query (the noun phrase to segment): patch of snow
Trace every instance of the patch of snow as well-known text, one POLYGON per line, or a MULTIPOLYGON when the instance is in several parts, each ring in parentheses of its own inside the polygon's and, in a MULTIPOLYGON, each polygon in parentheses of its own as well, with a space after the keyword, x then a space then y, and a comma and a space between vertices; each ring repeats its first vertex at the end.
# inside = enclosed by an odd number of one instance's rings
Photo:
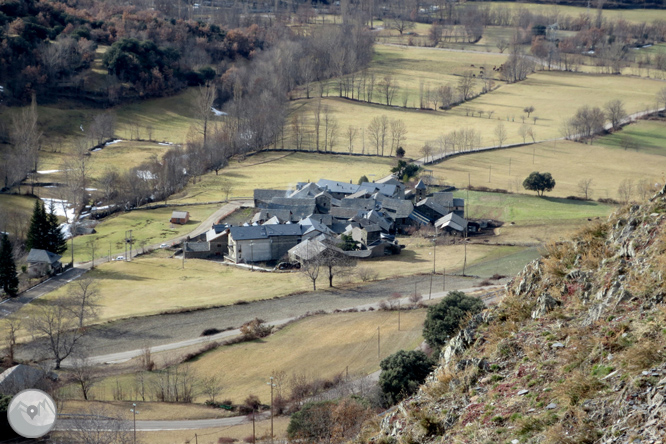
POLYGON ((102 148, 98 148, 100 147, 93 149, 92 152, 97 152, 102 150, 102 148))
POLYGON ((125 141, 122 139, 115 139, 113 140, 108 142, 103 146, 107 146, 119 143, 125 141))
POLYGON ((95 211, 104 210, 108 209, 112 207, 111 205, 107 205, 105 206, 93 206, 91 209, 91 211, 95 211))
POLYGON ((187 169, 185 168, 183 168, 183 174, 186 175, 187 175, 187 169))
POLYGON ((594 50, 590 50, 583 53, 584 54, 595 54, 595 51, 594 50))
POLYGON ((69 203, 65 200, 58 199, 52 198, 40 198, 43 200, 46 210, 50 212, 51 204, 53 204, 54 215, 58 216, 65 217, 70 224, 74 219, 74 210, 69 203))
POLYGON ((220 111, 213 107, 211 107, 211 109, 215 116, 224 116, 228 114, 225 112, 220 111))
POLYGON ((136 176, 144 180, 152 180, 156 179, 156 175, 155 175, 151 172, 147 170, 137 170, 136 174, 138 175, 136 176))
POLYGON ((4 91, 4 87, 2 86, 0 86, 0 92, 3 92, 4 91))
POLYGON ((97 191, 97 189, 95 188, 85 188, 86 191, 97 191))
POLYGON ((80 129, 83 133, 84 131, 84 129, 82 123, 80 126, 80 129))
POLYGON ((56 173, 61 171, 59 170, 40 170, 42 171, 37 171, 38 174, 51 174, 56 173))
POLYGON ((169 142, 159 142, 158 145, 165 146, 169 146, 174 145, 173 143, 169 142))
POLYGON ((63 235, 64 238, 67 239, 71 238, 71 225, 69 224, 64 223, 59 226, 60 230, 63 235))

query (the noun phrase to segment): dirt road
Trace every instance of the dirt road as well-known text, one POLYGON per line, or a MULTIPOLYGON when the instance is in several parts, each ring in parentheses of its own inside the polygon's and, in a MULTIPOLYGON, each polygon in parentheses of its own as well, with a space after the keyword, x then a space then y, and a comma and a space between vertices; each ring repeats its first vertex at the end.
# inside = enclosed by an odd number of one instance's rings
MULTIPOLYGON (((141 349, 147 346, 154 347, 199 338, 203 330, 210 328, 222 330, 237 328, 244 323, 258 317, 270 323, 299 316, 319 310, 332 311, 336 309, 344 309, 377 302, 389 298, 393 293, 398 292, 406 296, 413 294, 415 288, 427 301, 430 288, 430 275, 406 277, 375 282, 356 288, 334 288, 245 304, 228 306, 182 313, 151 316, 121 320, 91 328, 85 340, 86 350, 94 350, 93 356, 107 355, 141 349)), ((456 276, 446 276, 446 291, 475 287, 480 283, 480 278, 456 276)), ((433 293, 442 292, 444 283, 441 274, 433 278, 433 293)), ((20 359, 30 357, 30 351, 22 348, 18 351, 20 359)))

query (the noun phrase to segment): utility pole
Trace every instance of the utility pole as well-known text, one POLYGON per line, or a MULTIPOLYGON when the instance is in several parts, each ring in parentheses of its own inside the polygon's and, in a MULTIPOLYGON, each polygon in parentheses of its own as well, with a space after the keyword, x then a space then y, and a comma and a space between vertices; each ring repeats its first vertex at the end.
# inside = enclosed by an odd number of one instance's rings
POLYGON ((464 257, 463 272, 463 276, 465 276, 466 260, 466 249, 467 243, 465 238, 464 241, 464 257))
POLYGON ((127 259, 129 261, 131 261, 132 257, 132 230, 129 230, 129 255, 127 259))
POLYGON ((469 190, 471 186, 471 175, 468 171, 468 181, 467 196, 467 200, 465 203, 466 219, 469 219, 469 208, 468 210, 469 204, 469 190))
POLYGON ((431 299, 432 291, 432 283, 434 272, 432 275, 431 273, 430 279, 430 283, 429 296, 429 300, 431 299))
POLYGON ((253 444, 256 443, 256 439, 255 420, 255 409, 253 406, 252 417, 252 427, 253 431, 252 436, 252 442, 253 444))
MULTIPOLYGON (((71 241, 71 257, 72 269, 74 266, 74 233, 71 233, 70 231, 71 241)), ((71 231, 71 228, 70 229, 71 231)))
POLYGON ((443 270, 443 291, 446 291, 446 272, 444 267, 443 270))
POLYGON ((198 444, 198 436, 195 432, 195 444, 198 444))
POLYGON ((133 422, 134 426, 133 439, 133 443, 136 444, 136 416, 139 412, 136 409, 136 403, 133 403, 133 408, 130 410, 133 414, 133 422))
POLYGON ((509 159, 509 175, 511 175, 511 156, 509 159))
POLYGON ((489 181, 488 181, 490 184, 491 180, 491 175, 492 169, 492 165, 490 165, 489 168, 489 181))
POLYGON ((108 260, 110 263, 111 259, 111 245, 112 245, 110 241, 109 243, 109 253, 108 260))
POLYGON ((535 162, 535 148, 536 144, 533 144, 533 165, 535 162))
POLYGON ((398 331, 402 330, 401 329, 400 324, 400 300, 398 300, 398 331))
POLYGON ((187 246, 187 242, 185 241, 183 241, 182 256, 182 269, 186 268, 185 267, 185 253, 187 246))
POLYGON ((272 375, 270 378, 270 382, 266 383, 271 386, 271 443, 273 443, 274 437, 273 420, 274 416, 273 403, 273 395, 274 387, 276 386, 273 382, 274 378, 272 375))
POLYGON ((380 360, 380 326, 378 326, 377 329, 377 345, 378 347, 377 352, 378 356, 378 360, 380 360))

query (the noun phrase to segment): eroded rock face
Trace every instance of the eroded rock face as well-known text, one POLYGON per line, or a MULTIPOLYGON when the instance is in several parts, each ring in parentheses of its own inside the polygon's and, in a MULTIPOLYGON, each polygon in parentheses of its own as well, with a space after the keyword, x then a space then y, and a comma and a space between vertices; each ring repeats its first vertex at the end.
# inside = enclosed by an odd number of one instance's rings
POLYGON ((562 303, 560 300, 556 299, 547 293, 543 293, 537 300, 535 309, 530 316, 534 319, 538 319, 542 317, 554 309, 562 305, 562 303))
POLYGON ((439 365, 416 394, 389 411, 383 419, 380 432, 372 442, 416 442, 429 444, 448 442, 511 442, 515 438, 522 442, 544 442, 545 436, 538 430, 528 437, 514 434, 523 422, 507 423, 514 413, 523 418, 556 418, 564 433, 571 431, 568 442, 589 442, 612 444, 633 442, 666 444, 666 333, 662 330, 666 324, 666 286, 662 283, 666 276, 666 190, 666 185, 648 204, 621 209, 596 231, 594 226, 571 241, 556 244, 560 254, 531 262, 506 286, 507 300, 473 317, 441 351, 439 365), (652 349, 644 352, 658 351, 652 368, 638 370, 622 353, 643 340, 650 341, 652 349), (567 378, 579 374, 579 383, 595 382, 599 389, 573 405, 563 394, 578 382, 567 378), (577 359, 581 361, 602 348, 586 366, 565 368, 577 359), (576 428, 594 432, 576 441, 576 428), (555 263, 554 256, 563 258, 555 263))

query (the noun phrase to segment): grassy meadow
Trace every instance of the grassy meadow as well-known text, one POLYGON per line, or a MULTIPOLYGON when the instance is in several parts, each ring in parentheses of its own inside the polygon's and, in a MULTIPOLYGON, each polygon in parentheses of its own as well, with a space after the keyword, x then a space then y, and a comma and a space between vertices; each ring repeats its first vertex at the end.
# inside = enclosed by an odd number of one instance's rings
POLYGON ((173 196, 172 201, 180 203, 201 202, 224 199, 225 195, 221 190, 222 184, 227 181, 232 187, 230 197, 247 197, 252 198, 254 189, 286 189, 294 188, 297 182, 316 182, 321 178, 357 183, 360 177, 364 175, 370 180, 380 179, 388 175, 395 163, 395 159, 387 158, 347 156, 341 155, 326 155, 311 153, 266 152, 248 157, 243 160, 232 159, 229 165, 217 175, 213 172, 207 174, 196 184, 191 184, 181 193, 173 196))
MULTIPOLYGON (((242 402, 249 394, 255 394, 264 402, 270 401, 270 389, 265 383, 270 375, 284 372, 285 378, 281 382, 288 396, 288 379, 295 375, 303 375, 309 380, 321 378, 330 379, 348 370, 350 375, 363 376, 379 370, 379 361, 399 350, 412 350, 422 342, 421 332, 426 313, 425 309, 401 311, 401 331, 397 327, 398 312, 343 313, 313 316, 289 325, 269 337, 260 340, 220 347, 199 357, 187 364, 200 377, 217 375, 224 385, 218 399, 230 399, 235 402, 242 402), (379 326, 381 334, 380 360, 377 354, 377 330, 379 326)), ((116 382, 123 385, 126 393, 131 392, 134 382, 134 375, 106 378, 93 388, 95 399, 102 400, 110 399, 116 382)), ((204 396, 200 395, 195 401, 204 402, 204 396)))
MULTIPOLYGON (((74 242, 74 262, 90 261, 92 257, 90 242, 95 242, 95 258, 108 257, 110 252, 112 257, 123 254, 124 248, 125 231, 132 230, 132 236, 135 241, 133 249, 140 250, 142 246, 166 242, 178 236, 191 232, 203 221, 218 209, 221 205, 202 205, 184 208, 178 207, 168 207, 151 210, 136 210, 125 213, 117 213, 105 219, 95 227, 96 234, 75 237, 74 242), (173 210, 190 211, 190 221, 184 225, 172 225, 169 220, 173 210)), ((68 260, 71 256, 70 249, 62 255, 68 260)))
MULTIPOLYGON (((524 120, 533 130, 538 141, 561 137, 561 128, 564 121, 574 115, 577 109, 584 104, 603 107, 611 99, 620 99, 624 101, 627 112, 632 113, 654 108, 656 93, 664 86, 661 82, 650 79, 605 75, 543 71, 530 75, 527 80, 513 84, 499 83, 499 88, 446 111, 431 111, 402 108, 403 89, 409 93, 408 107, 418 105, 418 90, 421 79, 435 90, 439 85, 448 83, 455 87, 459 74, 469 69, 477 69, 484 62, 486 69, 505 60, 503 55, 469 54, 429 48, 377 46, 375 59, 369 69, 379 77, 388 74, 394 75, 401 87, 391 106, 358 102, 336 97, 332 89, 323 101, 337 121, 342 135, 350 126, 360 129, 353 148, 355 152, 376 153, 366 129, 373 118, 384 115, 391 119, 403 119, 408 132, 403 146, 410 157, 421 157, 420 149, 426 143, 459 128, 474 128, 481 134, 481 146, 497 145, 495 129, 500 122, 505 126, 507 137, 504 144, 523 142, 519 130, 523 122, 523 109, 531 104, 536 109, 531 118, 524 120)), ((316 99, 294 101, 291 113, 301 113, 312 124, 316 99)), ((344 137, 339 137, 336 150, 347 150, 349 145, 344 137)), ((376 90, 374 100, 381 100, 376 90)), ((476 91, 482 87, 477 79, 476 91)))
MULTIPOLYGON (((467 187, 469 173, 471 185, 505 189, 513 192, 535 194, 522 188, 522 181, 533 171, 550 172, 556 181, 556 185, 552 192, 546 193, 546 198, 552 197, 581 196, 578 184, 581 179, 590 177, 593 181, 591 187, 593 198, 611 198, 618 199, 618 185, 624 179, 640 180, 649 179, 663 183, 664 167, 662 156, 666 150, 658 145, 660 131, 666 131, 666 124, 655 122, 642 122, 634 126, 629 126, 618 133, 598 140, 592 145, 567 141, 547 142, 534 145, 466 155, 455 157, 428 168, 433 170, 433 175, 443 181, 459 187, 467 187), (638 151, 627 151, 617 146, 619 137, 625 134, 630 134, 641 142, 638 151)), ((555 209, 549 206, 544 213, 555 219, 555 209)), ((525 202, 520 202, 522 210, 532 212, 524 207, 525 202)))

